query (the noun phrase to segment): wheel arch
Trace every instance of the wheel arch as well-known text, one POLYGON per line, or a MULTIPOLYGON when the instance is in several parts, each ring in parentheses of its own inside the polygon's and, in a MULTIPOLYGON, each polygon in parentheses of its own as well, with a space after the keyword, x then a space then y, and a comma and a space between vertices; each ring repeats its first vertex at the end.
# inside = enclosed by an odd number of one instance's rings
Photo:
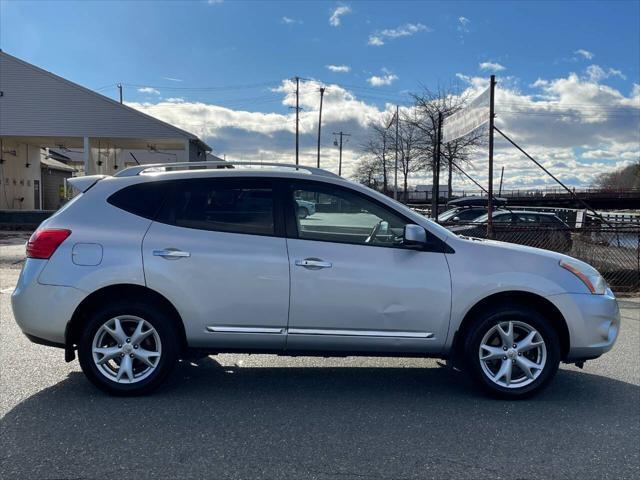
POLYGON ((537 294, 529 292, 513 290, 495 293, 481 299, 468 310, 455 333, 451 349, 452 355, 450 356, 455 365, 460 365, 465 336, 469 329, 480 314, 500 304, 509 304, 532 308, 551 320, 551 325, 556 331, 559 337, 561 352, 561 360, 566 358, 570 348, 570 336, 566 320, 560 311, 552 302, 537 294))
POLYGON ((120 299, 127 298, 132 298, 136 300, 145 300, 151 302, 155 305, 159 305, 170 314, 177 324, 180 337, 181 350, 184 351, 187 347, 186 332, 182 318, 177 310, 171 302, 161 294, 145 286, 133 284, 114 284, 98 289, 90 294, 78 305, 66 327, 65 334, 65 360, 69 362, 75 358, 75 349, 87 314, 95 307, 114 298, 120 299))

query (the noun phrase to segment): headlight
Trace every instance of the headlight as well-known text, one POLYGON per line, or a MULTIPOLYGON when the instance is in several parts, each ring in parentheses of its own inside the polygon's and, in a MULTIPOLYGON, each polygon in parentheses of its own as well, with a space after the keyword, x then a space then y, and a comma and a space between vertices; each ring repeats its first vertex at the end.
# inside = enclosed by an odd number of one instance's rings
POLYGON ((607 286, 603 277, 593 268, 580 263, 562 260, 559 265, 572 273, 582 281, 592 294, 597 294, 601 295, 605 293, 607 286))

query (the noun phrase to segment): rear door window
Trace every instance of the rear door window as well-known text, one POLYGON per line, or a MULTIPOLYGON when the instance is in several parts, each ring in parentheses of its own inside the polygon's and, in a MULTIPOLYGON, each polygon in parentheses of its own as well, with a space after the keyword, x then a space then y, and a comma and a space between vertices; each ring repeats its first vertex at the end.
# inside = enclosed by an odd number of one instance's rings
POLYGON ((269 179, 224 179, 204 178, 173 181, 170 198, 165 204, 157 220, 161 222, 181 227, 222 232, 262 235, 275 235, 274 191, 273 184, 269 179))

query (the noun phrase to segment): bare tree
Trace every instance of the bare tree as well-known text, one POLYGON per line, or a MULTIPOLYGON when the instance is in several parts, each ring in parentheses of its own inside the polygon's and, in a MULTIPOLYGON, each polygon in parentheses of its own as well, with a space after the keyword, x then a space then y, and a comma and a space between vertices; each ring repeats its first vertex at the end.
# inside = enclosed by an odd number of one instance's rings
MULTIPOLYGON (((439 118, 441 114, 443 118, 462 109, 468 100, 467 94, 455 94, 452 88, 439 87, 434 91, 424 89, 422 93, 413 94, 414 105, 401 111, 398 128, 399 132, 398 145, 398 165, 403 178, 403 189, 405 203, 408 198, 408 182, 411 174, 424 170, 433 172, 434 188, 436 182, 435 159, 439 118)), ((389 193, 390 176, 394 170, 395 130, 395 116, 388 111, 378 124, 372 125, 370 136, 362 147, 364 154, 355 176, 357 180, 370 186, 374 184, 385 193, 389 193)), ((451 193, 454 167, 459 167, 467 163, 477 147, 484 143, 487 132, 481 128, 464 137, 441 145, 441 155, 440 168, 448 168, 448 186, 451 193)))
MULTIPOLYGON (((376 164, 376 168, 382 178, 381 186, 384 193, 389 192, 389 176, 391 169, 389 154, 394 147, 394 133, 390 127, 392 123, 392 116, 389 114, 384 114, 379 124, 374 124, 371 128, 371 133, 369 137, 362 147, 362 151, 366 154, 362 162, 367 163, 372 162, 376 164)), ((363 167, 366 171, 370 166, 363 167)))
POLYGON ((637 162, 620 168, 612 172, 599 174, 595 181, 595 186, 602 189, 619 190, 627 190, 640 188, 640 162, 637 162))
MULTIPOLYGON (((465 93, 456 93, 452 87, 446 88, 439 85, 435 90, 425 89, 420 93, 413 94, 416 112, 416 125, 421 133, 421 137, 416 146, 421 152, 424 158, 424 165, 426 169, 432 171, 435 186, 436 179, 435 164, 435 154, 437 142, 437 134, 440 115, 444 118, 462 109, 469 100, 469 95, 465 93)), ((468 162, 470 157, 476 149, 486 141, 486 129, 478 129, 464 137, 441 145, 441 157, 440 168, 444 168, 445 162, 448 168, 448 179, 449 195, 452 189, 452 179, 455 165, 460 166, 468 162)))
POLYGON ((357 165, 353 177, 355 181, 376 190, 380 190, 383 183, 383 179, 381 165, 377 157, 369 157, 367 158, 363 158, 357 165))
POLYGON ((399 151, 399 164, 403 178, 403 196, 405 204, 408 200, 408 176, 425 168, 425 158, 422 151, 419 147, 421 132, 417 125, 419 120, 416 109, 411 108, 407 111, 400 114, 398 147, 399 151))

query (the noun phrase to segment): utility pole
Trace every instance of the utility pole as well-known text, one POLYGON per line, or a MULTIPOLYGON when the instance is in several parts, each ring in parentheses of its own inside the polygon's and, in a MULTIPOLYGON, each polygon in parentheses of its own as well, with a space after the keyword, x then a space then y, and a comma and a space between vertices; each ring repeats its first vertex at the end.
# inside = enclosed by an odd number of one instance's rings
POLYGON ((491 239, 493 236, 493 221, 492 217, 493 211, 493 164, 494 142, 494 115, 495 86, 496 84, 495 75, 491 75, 490 80, 490 100, 489 123, 489 157, 488 180, 488 195, 487 212, 488 216, 487 229, 487 237, 491 239))
POLYGON ((440 112, 438 116, 438 124, 436 134, 436 143, 434 151, 434 158, 433 160, 434 168, 432 192, 431 213, 433 219, 437 222, 438 212, 439 190, 440 161, 442 137, 442 113, 440 112))
POLYGON ((300 111, 299 104, 299 80, 300 80, 298 76, 295 77, 296 83, 296 108, 295 106, 296 114, 296 124, 295 137, 296 135, 295 142, 295 150, 296 148, 295 155, 296 165, 300 164, 299 163, 299 109, 300 111))
POLYGON ((452 185, 453 165, 451 159, 450 151, 449 150, 448 173, 448 186, 447 197, 448 201, 451 197, 452 193, 452 185))
POLYGON ((399 105, 396 105, 396 123, 395 146, 395 161, 394 184, 394 200, 397 200, 398 196, 398 148, 399 126, 399 105))
POLYGON ((338 145, 339 147, 339 169, 338 176, 341 176, 342 162, 343 141, 343 137, 347 137, 351 134, 347 134, 341 131, 339 132, 334 132, 333 135, 339 135, 339 144, 335 141, 334 140, 334 145, 338 145))
POLYGON ((502 166, 501 173, 499 189, 499 197, 501 194, 503 182, 504 168, 504 167, 505 166, 502 166))
POLYGON ((118 83, 117 86, 117 87, 119 91, 119 101, 121 105, 123 102, 123 91, 122 84, 118 83))
POLYGON ((322 115, 323 99, 325 88, 321 86, 320 90, 320 94, 319 117, 318 129, 317 150, 317 168, 320 168, 320 163, 321 141, 321 137, 322 115))

